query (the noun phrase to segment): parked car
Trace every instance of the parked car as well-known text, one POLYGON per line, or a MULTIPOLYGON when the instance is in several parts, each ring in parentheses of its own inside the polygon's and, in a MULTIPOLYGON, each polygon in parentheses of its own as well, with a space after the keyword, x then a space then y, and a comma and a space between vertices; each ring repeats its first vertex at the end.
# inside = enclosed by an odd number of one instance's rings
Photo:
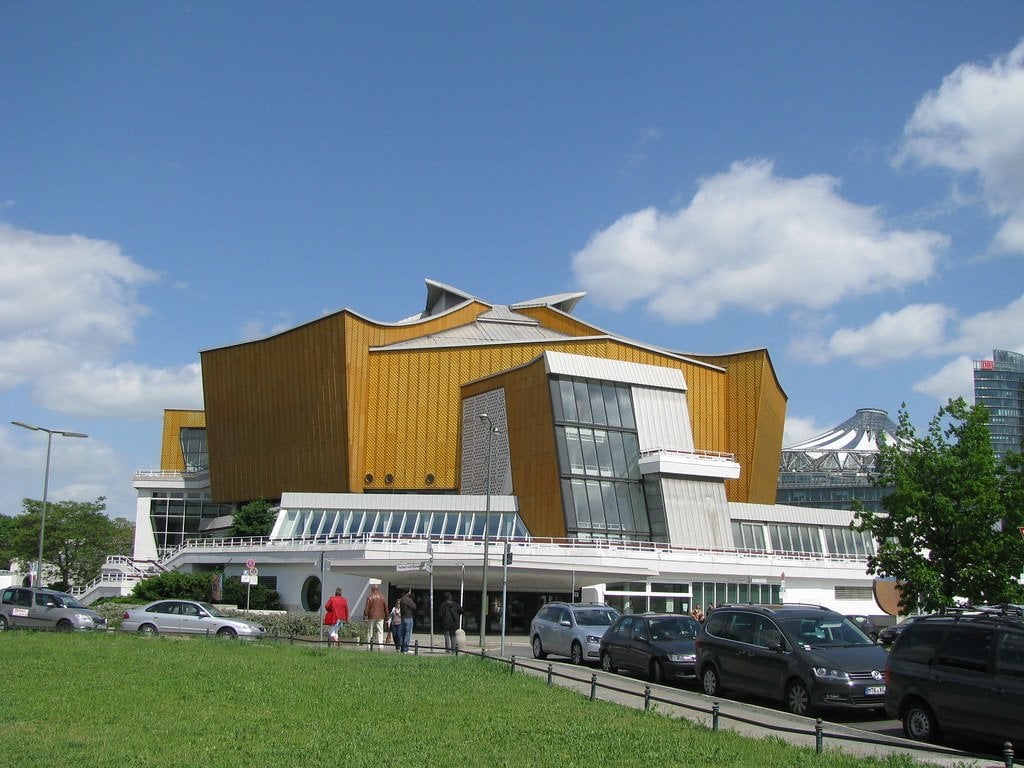
POLYGON ((870 616, 862 615, 847 615, 846 617, 856 626, 862 631, 874 642, 878 641, 880 629, 876 623, 870 616))
POLYGON ((50 589, 12 586, 5 588, 0 596, 0 630, 19 628, 74 630, 107 629, 106 619, 98 613, 88 608, 70 594, 50 589))
POLYGON ((816 709, 825 707, 882 708, 885 694, 884 669, 887 656, 886 651, 872 643, 849 619, 834 611, 818 606, 794 605, 773 608, 750 605, 731 605, 718 608, 709 614, 697 638, 697 669, 705 694, 716 696, 729 689, 779 700, 794 714, 807 715, 816 709))
POLYGON ((888 715, 901 720, 906 737, 919 741, 938 742, 947 734, 963 734, 1024 746, 1024 607, 1002 606, 919 618, 907 626, 894 643, 887 662, 885 708, 888 715))
POLYGON ((605 633, 600 645, 601 666, 607 673, 623 669, 649 676, 651 680, 658 683, 695 676, 695 639, 701 624, 689 616, 677 614, 639 614, 620 616, 605 633))
POLYGON ((602 638, 609 627, 620 615, 618 611, 603 603, 581 603, 551 602, 544 605, 531 622, 530 635, 534 658, 543 659, 551 654, 569 657, 574 664, 581 664, 587 661, 598 661, 600 657, 600 645, 602 638))
POLYGON ((891 646, 907 626, 922 616, 915 615, 907 617, 893 625, 884 627, 879 632, 879 640, 883 646, 891 646))
POLYGON ((144 635, 155 635, 159 633, 216 635, 223 637, 262 637, 267 630, 260 624, 227 616, 211 604, 199 601, 175 599, 154 601, 142 607, 124 611, 122 629, 129 632, 137 632, 144 635))

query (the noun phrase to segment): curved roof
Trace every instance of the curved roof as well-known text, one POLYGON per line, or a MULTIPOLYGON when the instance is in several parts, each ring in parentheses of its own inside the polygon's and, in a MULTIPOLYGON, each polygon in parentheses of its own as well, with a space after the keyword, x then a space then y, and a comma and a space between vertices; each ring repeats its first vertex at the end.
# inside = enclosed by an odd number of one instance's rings
POLYGON ((855 451, 877 453, 879 449, 879 434, 885 434, 887 443, 892 444, 895 440, 897 426, 889 417, 885 410, 872 408, 858 409, 854 415, 836 427, 814 437, 783 448, 783 452, 811 452, 834 451, 851 452, 855 451))

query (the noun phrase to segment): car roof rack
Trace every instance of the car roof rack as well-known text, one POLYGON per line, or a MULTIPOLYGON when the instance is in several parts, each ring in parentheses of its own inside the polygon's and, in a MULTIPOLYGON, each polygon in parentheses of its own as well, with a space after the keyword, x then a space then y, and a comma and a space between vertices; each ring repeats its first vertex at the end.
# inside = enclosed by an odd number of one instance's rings
POLYGON ((1008 603, 1001 604, 953 606, 942 609, 935 617, 952 617, 954 621, 967 620, 1004 620, 1015 625, 1024 627, 1024 605, 1008 603))

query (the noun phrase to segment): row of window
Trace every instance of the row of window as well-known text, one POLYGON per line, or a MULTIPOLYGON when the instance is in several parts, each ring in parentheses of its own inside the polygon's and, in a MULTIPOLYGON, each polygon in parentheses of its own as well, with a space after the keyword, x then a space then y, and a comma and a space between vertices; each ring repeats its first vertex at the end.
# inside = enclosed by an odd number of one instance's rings
POLYGON ((635 421, 630 388, 623 384, 577 379, 555 379, 551 381, 552 400, 556 421, 561 422, 618 427, 635 430, 635 421))
POLYGON ((766 535, 772 552, 820 555, 824 553, 842 556, 867 556, 874 552, 873 538, 866 532, 860 532, 844 527, 733 521, 732 526, 734 545, 739 549, 767 552, 766 535))
MULTIPOLYGON (((487 516, 483 510, 475 512, 367 510, 306 509, 289 509, 276 538, 323 538, 365 536, 391 536, 483 539, 484 525, 487 516)), ((491 512, 487 532, 490 537, 527 539, 529 533, 517 513, 491 512)))

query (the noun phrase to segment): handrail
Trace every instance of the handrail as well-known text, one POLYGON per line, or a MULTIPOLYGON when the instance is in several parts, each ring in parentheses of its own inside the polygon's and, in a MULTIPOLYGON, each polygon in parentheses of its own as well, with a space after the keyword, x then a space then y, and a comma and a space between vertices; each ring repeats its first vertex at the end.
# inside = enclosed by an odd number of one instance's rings
MULTIPOLYGON (((741 548, 678 546, 660 542, 585 540, 550 537, 533 537, 499 536, 491 536, 491 542, 508 540, 514 546, 544 545, 561 549, 664 553, 669 554, 694 554, 745 557, 774 557, 786 561, 809 562, 863 562, 866 556, 854 554, 833 554, 741 548)), ((267 548, 314 545, 429 542, 435 547, 449 545, 483 545, 483 536, 429 536, 422 534, 413 535, 388 533, 360 533, 343 535, 295 537, 273 539, 268 537, 201 538, 184 541, 177 547, 162 554, 158 564, 166 563, 184 551, 218 548, 267 548)))

